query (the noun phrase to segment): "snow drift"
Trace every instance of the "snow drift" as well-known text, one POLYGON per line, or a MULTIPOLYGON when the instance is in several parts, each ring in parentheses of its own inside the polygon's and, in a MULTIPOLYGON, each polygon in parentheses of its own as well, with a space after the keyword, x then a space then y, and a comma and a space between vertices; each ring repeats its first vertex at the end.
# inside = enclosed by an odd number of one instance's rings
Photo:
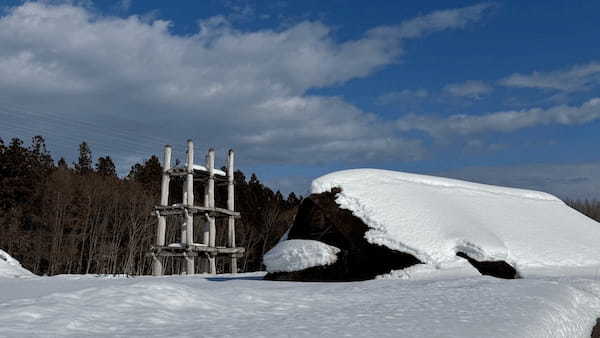
POLYGON ((287 272, 303 270, 312 267, 328 265, 335 263, 337 259, 336 254, 341 250, 337 248, 318 241, 310 240, 284 240, 264 255, 263 260, 268 272, 287 272))
POLYGON ((580 267, 600 265, 600 224, 572 209, 555 196, 542 192, 485 185, 458 180, 376 169, 355 169, 331 173, 313 181, 311 192, 317 194, 328 192, 335 188, 342 189, 336 196, 336 201, 341 208, 349 210, 369 227, 364 236, 368 242, 413 255, 421 261, 439 268, 457 263, 457 253, 463 253, 478 261, 506 261, 521 273, 530 268, 549 267, 580 267))
POLYGON ((19 262, 4 251, 0 249, 0 278, 4 277, 13 278, 32 277, 35 275, 29 271, 21 266, 19 262))

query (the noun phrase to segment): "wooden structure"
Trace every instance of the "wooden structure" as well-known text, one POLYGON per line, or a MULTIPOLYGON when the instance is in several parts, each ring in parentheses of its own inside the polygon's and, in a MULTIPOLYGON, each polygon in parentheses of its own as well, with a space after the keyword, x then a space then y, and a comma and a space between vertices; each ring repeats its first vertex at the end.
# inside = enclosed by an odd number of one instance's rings
POLYGON ((216 274, 216 268, 215 258, 219 255, 229 256, 231 264, 231 273, 237 273, 237 259, 243 255, 244 248, 235 246, 235 219, 240 217, 234 206, 234 151, 229 149, 226 173, 214 168, 215 158, 214 149, 209 149, 204 166, 194 164, 194 146, 192 140, 187 141, 187 163, 182 167, 171 167, 171 157, 172 149, 170 145, 165 145, 160 205, 155 207, 154 211, 158 218, 156 241, 149 254, 153 260, 153 275, 158 276, 163 275, 163 264, 162 257, 179 257, 186 260, 186 274, 195 274, 195 257, 201 258, 200 267, 201 272, 216 274), (182 220, 180 242, 165 245, 166 219, 170 216, 179 216, 182 220), (181 203, 169 205, 170 188, 170 181, 174 178, 184 178, 181 203), (227 246, 216 246, 216 218, 227 218, 227 246), (220 208, 215 206, 215 186, 227 185, 227 208, 220 208), (194 182, 200 182, 204 188, 203 205, 196 205, 194 195, 194 182), (198 236, 201 240, 200 244, 194 241, 194 219, 202 218, 202 236, 198 236))

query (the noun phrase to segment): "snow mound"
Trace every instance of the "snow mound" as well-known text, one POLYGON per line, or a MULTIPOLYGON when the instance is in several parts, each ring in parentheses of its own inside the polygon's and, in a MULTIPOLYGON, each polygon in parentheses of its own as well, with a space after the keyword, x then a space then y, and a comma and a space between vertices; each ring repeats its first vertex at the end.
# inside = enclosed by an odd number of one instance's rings
POLYGON ((342 189, 335 199, 341 207, 349 210, 370 227, 365 236, 368 242, 412 254, 422 261, 439 267, 457 260, 456 253, 463 252, 477 260, 504 260, 521 272, 530 267, 594 266, 600 264, 600 224, 572 209, 555 196, 541 192, 493 186, 430 176, 375 169, 356 169, 331 173, 314 180, 312 184, 312 193, 322 193, 337 187, 342 189))
POLYGON ((302 270, 313 267, 334 264, 337 259, 337 254, 341 250, 337 248, 318 241, 310 240, 283 240, 263 256, 263 261, 268 272, 289 272, 302 270))
POLYGON ((28 277, 32 277, 35 275, 29 271, 21 266, 19 262, 4 251, 0 249, 0 278, 4 277, 17 278, 28 277))

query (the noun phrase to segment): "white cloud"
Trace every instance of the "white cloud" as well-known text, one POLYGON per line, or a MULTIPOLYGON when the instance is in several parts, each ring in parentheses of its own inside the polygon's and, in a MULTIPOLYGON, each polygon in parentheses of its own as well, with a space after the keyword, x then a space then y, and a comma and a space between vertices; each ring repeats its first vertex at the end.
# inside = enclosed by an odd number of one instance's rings
POLYGON ((489 85, 482 81, 469 80, 461 83, 454 83, 446 85, 443 89, 443 92, 448 95, 460 97, 464 97, 474 99, 480 99, 484 95, 489 94, 493 88, 489 85))
POLYGON ((589 90, 592 87, 600 84, 600 63, 596 62, 580 65, 576 65, 568 69, 559 70, 548 72, 539 72, 535 71, 530 74, 523 74, 515 73, 499 81, 499 83, 505 86, 514 87, 526 88, 549 89, 567 92, 573 92, 589 90))
POLYGON ((329 86, 369 75, 382 67, 398 61, 403 52, 401 41, 445 29, 460 28, 479 19, 489 4, 436 12, 393 26, 373 28, 356 40, 337 42, 332 38, 330 28, 319 22, 301 22, 287 28, 247 32, 236 30, 225 18, 217 17, 201 21, 197 35, 177 36, 169 31, 172 22, 134 17, 122 18, 96 15, 84 7, 28 2, 8 11, 0 20, 0 110, 13 119, 0 126, 1 133, 11 135, 20 128, 31 133, 44 132, 49 138, 70 146, 84 137, 94 146, 121 149, 123 154, 151 149, 158 151, 164 139, 174 143, 192 136, 201 144, 220 147, 233 146, 244 153, 243 158, 270 163, 287 162, 347 161, 383 158, 415 158, 421 151, 419 142, 403 139, 392 125, 337 98, 306 95, 308 89, 329 86), (36 115, 25 124, 15 122, 19 118, 36 115))
POLYGON ((479 20, 484 12, 489 9, 496 6, 494 3, 489 2, 458 9, 436 11, 430 14, 418 17, 407 21, 394 28, 401 37, 408 38, 415 38, 433 32, 446 29, 449 27, 458 28, 463 28, 468 24, 479 20))
POLYGON ((445 117, 409 115, 397 120, 397 126, 401 131, 418 130, 423 131, 435 137, 446 137, 452 135, 467 135, 492 131, 497 132, 509 132, 533 126, 551 124, 574 125, 586 123, 600 119, 600 98, 594 98, 578 106, 558 105, 547 109, 535 108, 525 110, 496 112, 480 115, 465 115, 461 114, 445 117))

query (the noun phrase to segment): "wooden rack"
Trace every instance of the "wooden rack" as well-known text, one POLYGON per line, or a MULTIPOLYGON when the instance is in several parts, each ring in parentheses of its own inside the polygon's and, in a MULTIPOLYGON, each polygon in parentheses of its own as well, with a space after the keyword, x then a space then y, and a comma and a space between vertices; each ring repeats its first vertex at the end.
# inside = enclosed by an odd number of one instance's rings
POLYGON ((180 257, 186 259, 186 274, 195 274, 195 257, 202 259, 200 266, 200 272, 216 274, 216 267, 215 256, 224 255, 230 257, 231 273, 237 273, 237 258, 242 257, 244 252, 244 248, 235 246, 235 219, 241 217, 234 207, 234 151, 229 149, 226 174, 214 168, 215 158, 214 148, 209 149, 205 166, 194 165, 194 146, 192 140, 187 141, 187 164, 183 167, 171 167, 172 146, 165 145, 160 205, 155 207, 154 211, 158 218, 156 241, 149 253, 153 260, 153 276, 159 276, 163 275, 163 264, 162 257, 180 257), (167 216, 183 216, 181 227, 180 243, 172 243, 165 246, 166 220, 167 216), (170 181, 172 177, 184 177, 185 181, 183 186, 182 203, 172 205, 168 205, 170 181), (216 246, 216 218, 228 218, 228 239, 226 247, 216 246), (219 208, 215 206, 215 185, 227 185, 227 209, 219 208), (194 217, 200 217, 204 218, 202 233, 202 243, 194 243, 194 217), (194 196, 194 182, 201 182, 204 187, 204 200, 202 206, 195 205, 194 196))

